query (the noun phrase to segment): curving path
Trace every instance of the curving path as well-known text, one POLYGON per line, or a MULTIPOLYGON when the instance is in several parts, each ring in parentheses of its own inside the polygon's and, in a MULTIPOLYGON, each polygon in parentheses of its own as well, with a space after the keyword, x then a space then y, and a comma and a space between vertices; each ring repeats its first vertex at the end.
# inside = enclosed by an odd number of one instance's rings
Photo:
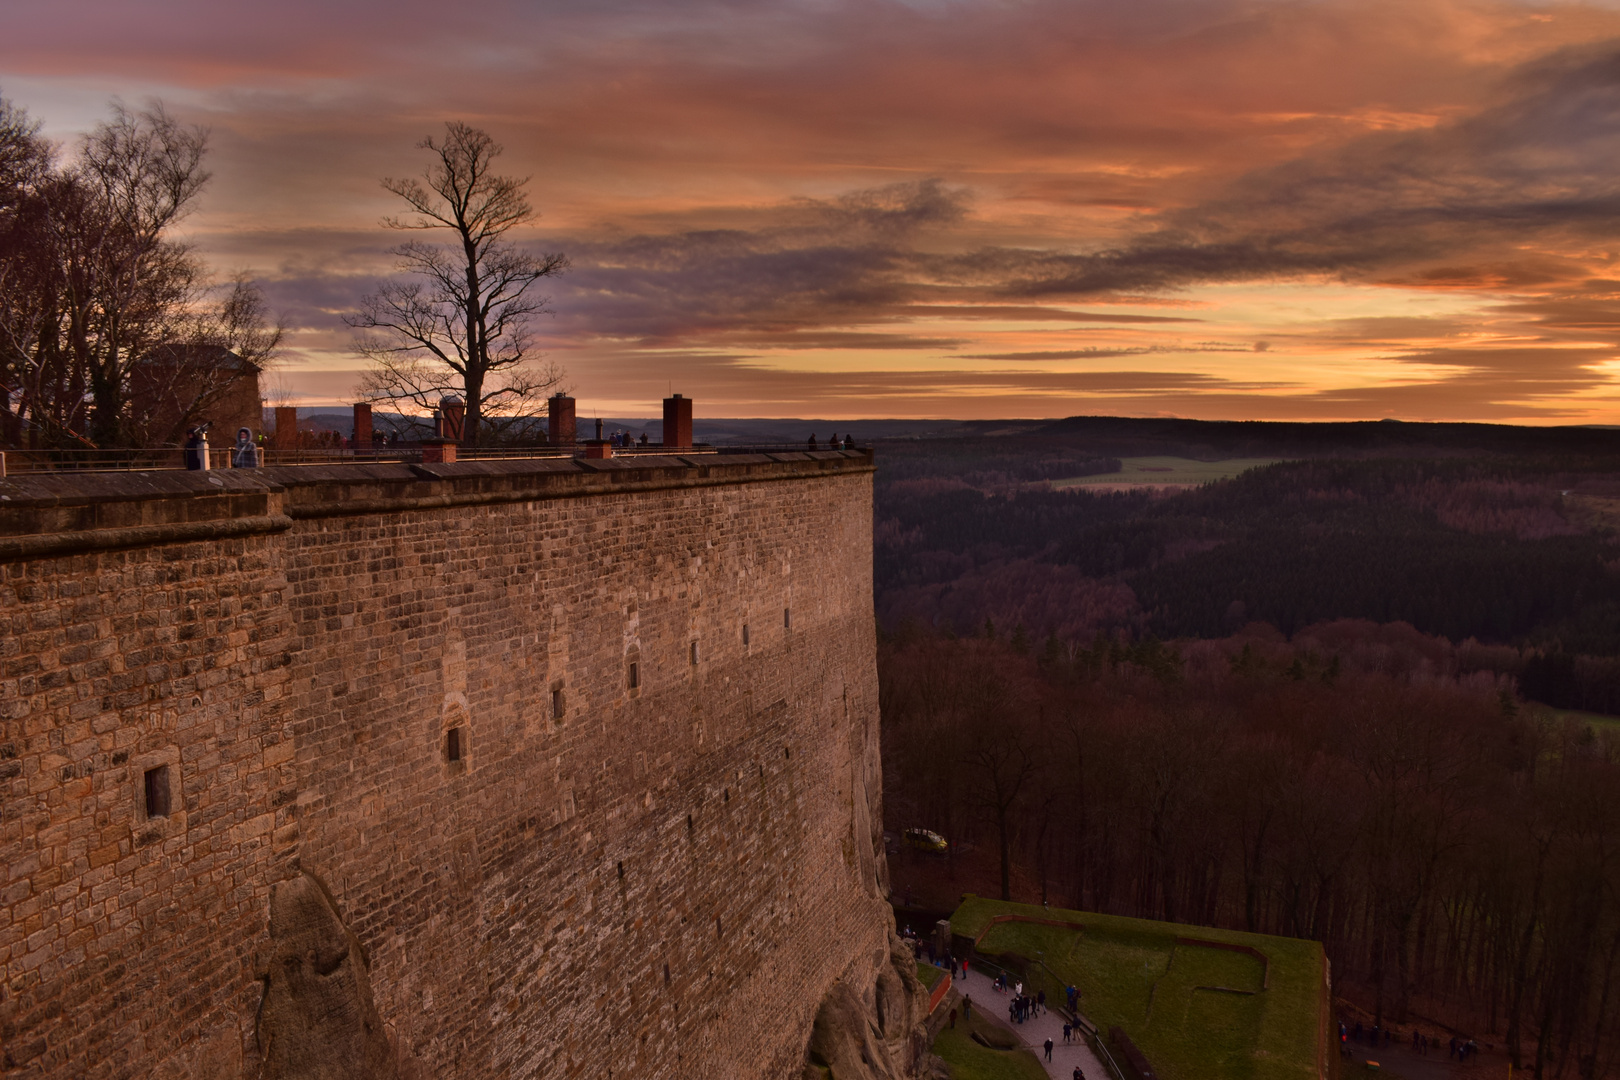
POLYGON ((1087 1080, 1112 1080, 1105 1068, 1081 1036, 1077 1035, 1072 1043, 1065 1045, 1062 1040, 1063 1017, 1056 1012, 1048 1011, 1021 1024, 1012 1024, 1008 1022, 1007 1010, 1011 995, 997 992, 990 977, 972 968, 966 979, 957 979, 953 985, 961 994, 972 998, 974 1010, 995 1020, 1015 1033, 1032 1050, 1054 1080, 1072 1080, 1074 1069, 1078 1064, 1087 1080), (1048 1036, 1054 1041, 1052 1062, 1045 1062, 1043 1043, 1048 1036))

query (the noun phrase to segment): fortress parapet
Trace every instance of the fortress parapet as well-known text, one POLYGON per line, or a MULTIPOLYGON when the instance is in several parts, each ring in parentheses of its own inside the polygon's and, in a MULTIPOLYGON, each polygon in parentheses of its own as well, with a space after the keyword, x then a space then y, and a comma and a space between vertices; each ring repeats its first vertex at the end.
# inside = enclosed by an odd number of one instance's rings
POLYGON ((475 1077, 660 1076, 797 1077, 819 1005, 836 986, 897 987, 884 891, 871 569, 871 455, 831 452, 279 467, 206 473, 32 474, 0 480, 0 959, 0 1019, 8 1076, 296 1076, 339 1054, 351 1076, 475 1077))

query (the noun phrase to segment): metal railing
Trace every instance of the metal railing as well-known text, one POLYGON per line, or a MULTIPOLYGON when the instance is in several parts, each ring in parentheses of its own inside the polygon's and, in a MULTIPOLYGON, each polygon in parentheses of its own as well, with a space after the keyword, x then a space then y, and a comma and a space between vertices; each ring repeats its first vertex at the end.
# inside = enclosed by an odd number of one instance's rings
MULTIPOLYGON (((1094 1050, 1114 1080, 1128 1080, 1126 1074, 1107 1048, 1105 1036, 1099 1027, 1078 1011, 1059 1007, 1062 1013, 1070 1016, 1075 1024, 1089 1040, 1094 1050)), ((975 953, 972 962, 975 969, 996 971, 1007 977, 1009 984, 1015 981, 1021 981, 1019 976, 1004 966, 975 953)), ((1038 964, 1060 986, 1065 985, 1064 980, 1040 957, 1019 957, 1027 963, 1038 964)))
MULTIPOLYGON (((81 449, 13 450, 0 452, 0 476, 34 473, 184 470, 186 451, 180 447, 141 449, 81 449)), ((289 449, 259 448, 262 466, 375 463, 421 463, 424 451, 420 443, 371 449, 321 448, 289 449)), ((699 445, 688 447, 666 447, 656 444, 612 447, 612 457, 720 455, 754 453, 800 453, 810 449, 806 443, 699 445)), ((575 458, 586 455, 584 443, 570 446, 553 446, 457 448, 456 461, 575 458)), ((210 447, 209 462, 210 469, 231 469, 234 447, 210 447)), ((840 449, 823 445, 817 451, 840 449)))

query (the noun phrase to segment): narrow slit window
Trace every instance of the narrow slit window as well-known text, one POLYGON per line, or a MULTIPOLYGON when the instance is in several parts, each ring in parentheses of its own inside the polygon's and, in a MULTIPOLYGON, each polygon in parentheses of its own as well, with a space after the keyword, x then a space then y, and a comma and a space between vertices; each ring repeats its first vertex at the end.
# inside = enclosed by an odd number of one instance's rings
POLYGON ((746 648, 749 644, 749 628, 748 624, 743 624, 742 629, 742 642, 746 648))
POLYGON ((552 715, 555 720, 562 720, 565 715, 565 697, 563 687, 553 687, 551 692, 552 710, 552 715))
POLYGON ((144 771, 144 791, 147 818, 168 817, 171 811, 171 798, 168 765, 163 765, 144 771))
POLYGON ((791 608, 784 608, 783 617, 783 624, 785 629, 791 629, 791 608))
POLYGON ((628 667, 628 688, 633 690, 639 688, 639 663, 635 661, 631 661, 628 667))
POLYGON ((463 729, 459 727, 449 729, 446 738, 446 756, 448 761, 454 763, 462 760, 464 753, 463 729))
POLYGON ((693 639, 690 643, 689 657, 691 665, 696 666, 699 662, 699 642, 693 639))

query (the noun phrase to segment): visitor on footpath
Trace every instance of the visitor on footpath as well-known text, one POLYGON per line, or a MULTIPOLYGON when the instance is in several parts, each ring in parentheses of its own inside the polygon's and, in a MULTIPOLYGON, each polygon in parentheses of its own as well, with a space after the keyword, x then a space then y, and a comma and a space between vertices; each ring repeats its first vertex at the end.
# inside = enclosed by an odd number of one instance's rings
POLYGON ((1064 1022, 1062 1029, 1063 1039, 1064 1044, 1070 1044, 1071 1040, 1071 1026, 1068 1022, 1064 1022))
POLYGON ((963 1013, 965 1022, 971 1020, 972 1004, 971 995, 965 995, 963 1001, 963 1013))
POLYGON ((1049 1037, 1044 1041, 1045 1060, 1049 1062, 1052 1060, 1052 1054, 1054 1046, 1054 1040, 1049 1037))

